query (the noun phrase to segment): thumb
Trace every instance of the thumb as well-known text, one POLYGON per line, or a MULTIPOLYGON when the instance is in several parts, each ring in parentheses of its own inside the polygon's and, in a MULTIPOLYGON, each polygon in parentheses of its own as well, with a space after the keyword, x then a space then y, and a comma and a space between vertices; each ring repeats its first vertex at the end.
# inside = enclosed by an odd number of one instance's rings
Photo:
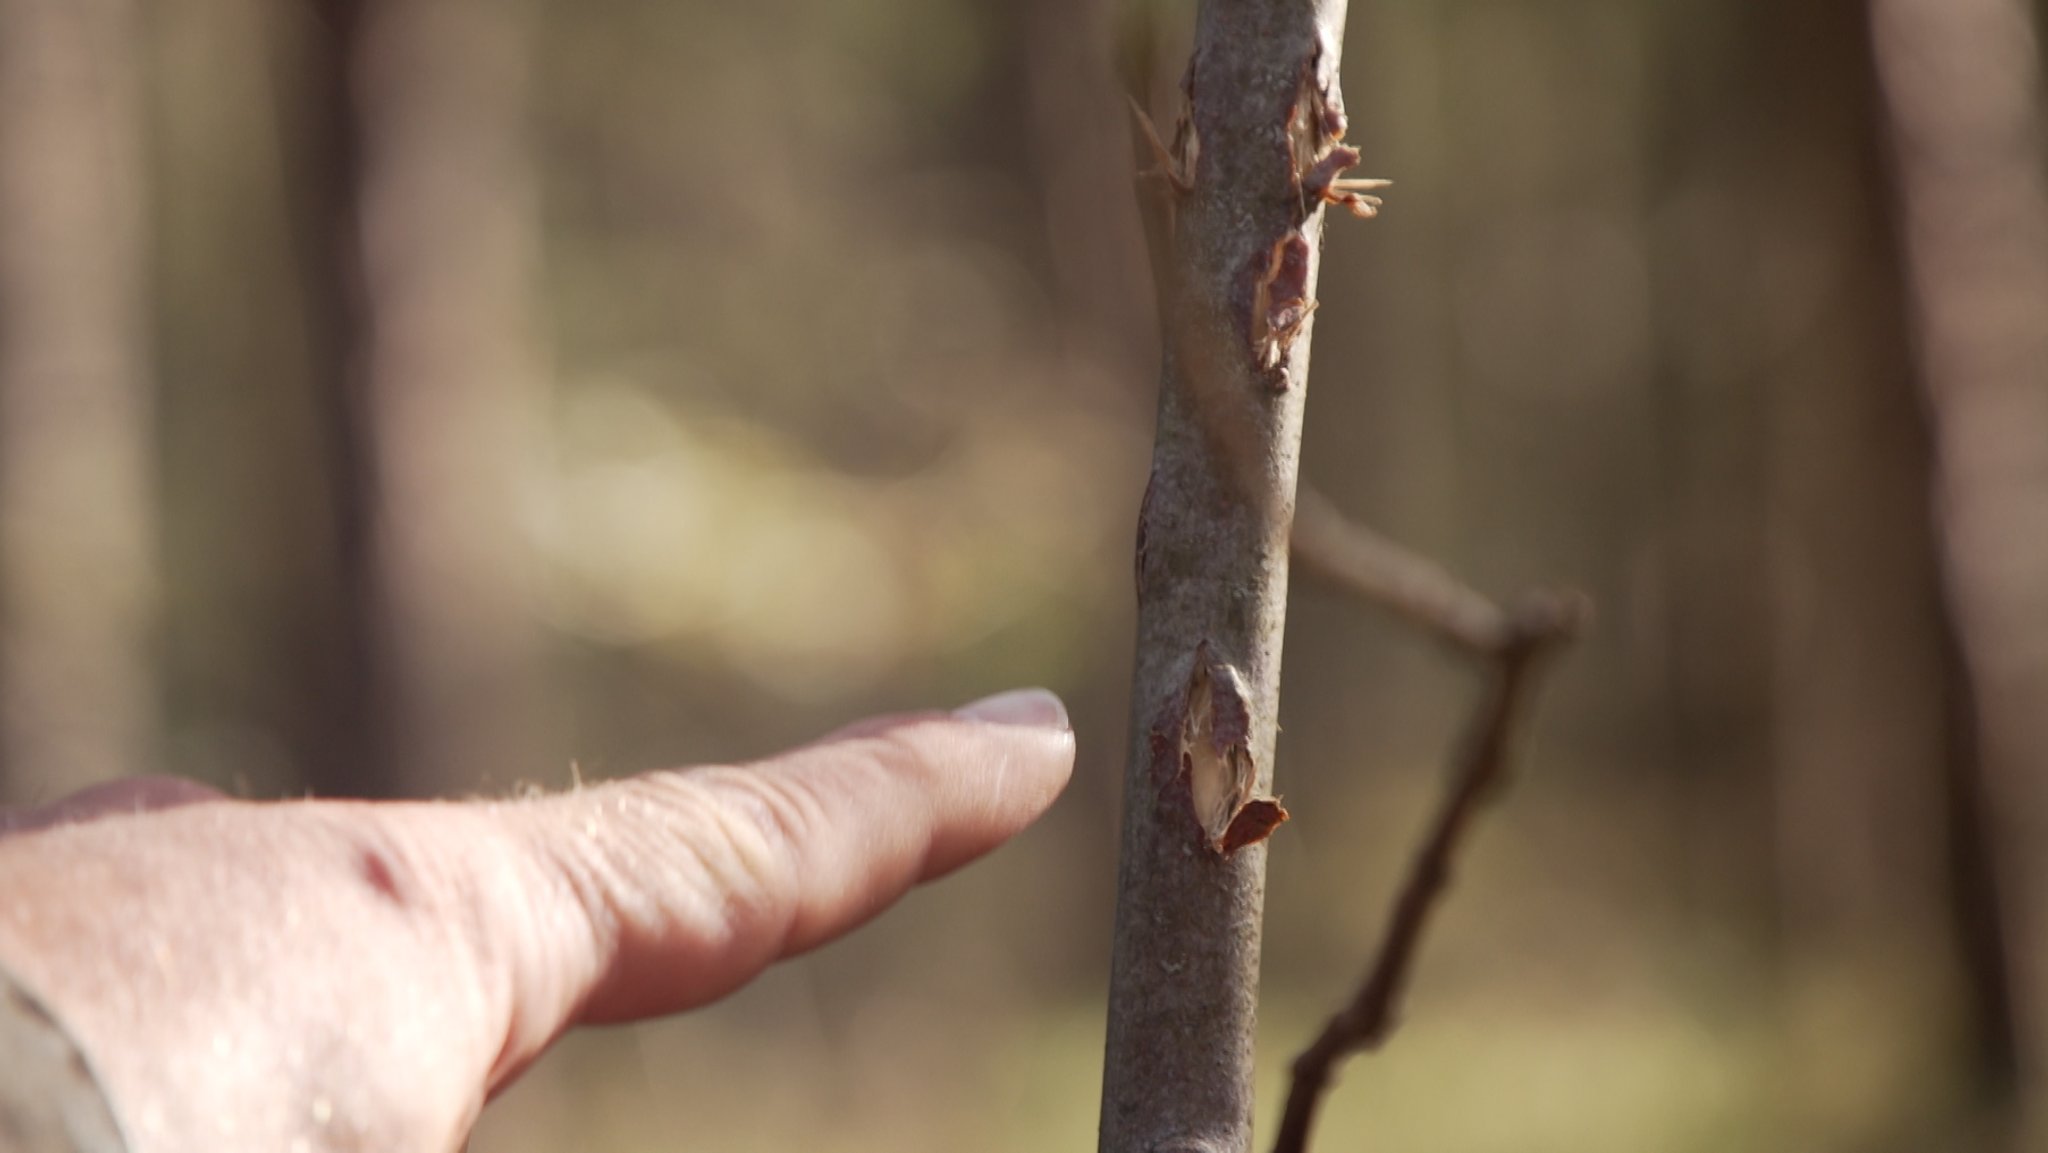
POLYGON ((989 851, 1038 818, 1065 785, 1072 768, 1075 744, 1063 705, 1045 690, 1022 690, 993 697, 949 714, 902 715, 863 722, 810 745, 754 764, 654 773, 561 795, 499 806, 517 866, 481 888, 482 926, 490 952, 507 960, 512 1016, 493 1084, 501 1084, 568 1024, 624 1021, 689 1008, 726 995, 775 961, 816 947, 864 923, 916 884, 942 875, 989 851))

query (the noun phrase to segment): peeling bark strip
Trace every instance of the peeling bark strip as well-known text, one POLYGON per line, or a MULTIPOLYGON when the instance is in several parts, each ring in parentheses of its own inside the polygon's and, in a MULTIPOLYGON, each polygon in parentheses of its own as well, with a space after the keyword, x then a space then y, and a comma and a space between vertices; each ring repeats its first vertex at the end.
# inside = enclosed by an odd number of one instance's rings
POLYGON ((1161 226, 1153 230, 1164 343, 1157 439, 1140 531, 1138 630, 1100 1136, 1102 1153, 1244 1153, 1250 1144, 1252 1047, 1265 855, 1260 843, 1285 816, 1270 794, 1288 553, 1324 203, 1372 207, 1361 186, 1340 177, 1357 155, 1337 142, 1345 123, 1337 76, 1343 0, 1203 0, 1183 94, 1186 101, 1170 145, 1137 110, 1151 164, 1140 185, 1161 226))

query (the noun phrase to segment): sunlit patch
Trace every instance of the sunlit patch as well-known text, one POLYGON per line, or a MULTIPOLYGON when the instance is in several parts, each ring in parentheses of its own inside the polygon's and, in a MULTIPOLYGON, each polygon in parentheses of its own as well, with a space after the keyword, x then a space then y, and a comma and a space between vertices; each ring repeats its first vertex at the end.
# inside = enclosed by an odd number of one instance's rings
POLYGON ((1122 528, 1115 503, 1098 499, 1090 474, 1074 469, 1074 458, 1113 460, 1121 446, 1080 416, 1049 414, 1033 422, 999 410, 980 413, 961 430, 952 448, 909 477, 871 478, 835 472, 759 426, 726 418, 684 420, 642 387, 608 380, 569 390, 561 419, 555 473, 529 520, 547 572, 542 611, 555 628, 600 644, 654 647, 686 659, 716 658, 769 691, 790 699, 823 699, 854 690, 904 662, 959 650, 1040 612, 1094 570, 1095 553, 1122 528))

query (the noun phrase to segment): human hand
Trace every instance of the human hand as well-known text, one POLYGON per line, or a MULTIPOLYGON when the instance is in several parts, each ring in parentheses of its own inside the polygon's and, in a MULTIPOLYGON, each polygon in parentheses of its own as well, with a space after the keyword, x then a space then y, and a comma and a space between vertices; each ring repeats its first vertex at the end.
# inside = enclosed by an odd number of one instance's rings
POLYGON ((688 1009, 730 994, 775 960, 812 949, 862 924, 918 883, 938 877, 994 848, 1039 816, 1066 783, 1074 742, 1058 699, 1036 691, 1001 695, 954 713, 877 718, 753 765, 660 772, 536 799, 432 803, 244 802, 166 778, 108 785, 48 807, 0 817, 0 964, 39 996, 85 1051, 138 1153, 234 1150, 429 1150, 458 1148, 484 1103, 571 1025, 628 1021, 688 1009))

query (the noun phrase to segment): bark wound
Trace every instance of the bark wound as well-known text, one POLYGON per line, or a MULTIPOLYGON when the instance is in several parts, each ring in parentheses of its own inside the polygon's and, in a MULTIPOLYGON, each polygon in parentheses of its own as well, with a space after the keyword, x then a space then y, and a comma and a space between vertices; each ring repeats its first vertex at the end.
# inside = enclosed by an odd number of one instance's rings
POLYGON ((1317 200, 1332 199, 1351 208, 1355 214, 1365 217, 1376 215, 1377 198, 1332 193, 1343 172, 1357 165, 1362 157, 1358 150, 1347 145, 1338 144, 1300 173, 1298 178, 1304 199, 1317 200))
POLYGON ((1256 766, 1249 748, 1251 718, 1242 677, 1233 666, 1213 659, 1206 641, 1198 646, 1185 695, 1168 722, 1178 727, 1178 741, 1154 740, 1155 751, 1175 753, 1179 767, 1175 780, 1185 781, 1204 848, 1224 856, 1264 840, 1289 816, 1276 797, 1256 795, 1256 766))
POLYGON ((1296 201, 1292 227, 1266 251, 1254 256, 1249 271, 1254 284, 1249 331, 1254 359, 1270 388, 1285 390, 1289 378, 1283 370, 1291 347, 1318 303, 1306 295, 1311 249, 1300 228, 1314 211, 1326 203, 1340 205, 1362 219, 1376 216, 1382 201, 1370 192, 1389 186, 1386 180, 1344 177, 1362 158, 1358 150, 1340 142, 1349 124, 1334 71, 1326 65, 1334 56, 1320 41, 1314 54, 1303 66, 1301 80, 1286 111, 1287 156, 1296 201))
POLYGON ((1340 143, 1349 125, 1337 79, 1327 63, 1334 55, 1319 44, 1316 54, 1303 69, 1302 81, 1289 111, 1288 134, 1299 200, 1298 210, 1301 217, 1323 202, 1343 206, 1356 216, 1366 218, 1376 216, 1382 201, 1368 193, 1390 186, 1389 180, 1343 177, 1343 173, 1356 166, 1361 157, 1357 149, 1340 143))
POLYGON ((1251 325, 1256 364, 1267 373, 1268 386, 1284 390, 1287 384, 1286 374, 1273 371, 1282 368, 1289 348, 1318 304, 1306 296, 1311 252, 1308 243, 1298 229, 1289 231, 1264 255, 1253 298, 1251 325))

